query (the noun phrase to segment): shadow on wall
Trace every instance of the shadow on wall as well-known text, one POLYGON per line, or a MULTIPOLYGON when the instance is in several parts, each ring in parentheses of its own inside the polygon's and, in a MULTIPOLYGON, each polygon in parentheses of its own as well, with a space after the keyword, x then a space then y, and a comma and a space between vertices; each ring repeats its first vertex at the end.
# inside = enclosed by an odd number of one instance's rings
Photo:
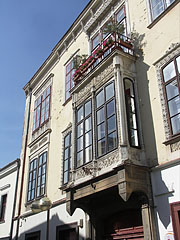
POLYGON ((136 63, 137 77, 137 78, 138 100, 140 112, 140 116, 142 128, 142 133, 144 145, 145 145, 146 157, 148 164, 150 167, 158 165, 157 156, 157 152, 155 139, 155 135, 153 122, 151 105, 150 96, 150 92, 153 89, 149 89, 149 85, 150 79, 149 81, 147 73, 151 66, 150 66, 144 62, 144 56, 143 49, 146 45, 147 44, 144 40, 145 34, 140 34, 134 30, 133 29, 132 36, 134 47, 134 51, 137 57, 136 63))
MULTIPOLYGON (((37 216, 33 215, 23 219, 21 219, 20 226, 20 232, 22 232, 18 238, 18 240, 46 240, 47 226, 47 222, 45 218, 44 221, 44 222, 31 228, 30 225, 36 218, 36 216, 38 220, 38 214, 35 215, 37 216), (28 228, 28 230, 27 231, 23 231, 23 228, 28 228), (31 218, 33 217, 34 219, 32 220, 31 218), (39 238, 38 234, 39 235, 41 236, 39 238), (27 236, 28 234, 28 238, 26 238, 27 236), (38 233, 37 236, 36 233, 37 233, 38 233), (35 232, 35 235, 32 234, 34 234, 35 232), (29 224, 28 222, 29 220, 29 224)), ((65 223, 61 220, 59 218, 58 214, 55 214, 50 218, 49 223, 49 240, 61 240, 66 239, 66 235, 65 238, 57 238, 56 233, 57 235, 56 229, 57 231, 57 227, 62 226, 67 226, 67 223, 65 223)), ((85 240, 84 237, 83 237, 79 235, 79 236, 78 240, 85 240)), ((71 234, 70 237, 71 240, 75 240, 78 238, 71 238, 71 234)), ((12 239, 15 240, 15 238, 12 239)), ((46 213, 45 215, 47 216, 46 213)), ((67 229, 69 228, 64 228, 67 229)), ((40 214, 42 214, 41 212, 40 214)), ((67 239, 69 239, 68 237, 67 239)))
MULTIPOLYGON (((164 181, 163 181, 161 172, 159 171, 152 173, 154 175, 152 179, 154 196, 154 201, 156 216, 157 217, 163 225, 166 230, 171 221, 170 212, 169 197, 172 197, 173 195, 173 189, 169 189, 164 181)), ((158 224, 158 219, 157 220, 156 224, 158 224)), ((158 229, 159 229, 158 225, 157 228, 158 229)))

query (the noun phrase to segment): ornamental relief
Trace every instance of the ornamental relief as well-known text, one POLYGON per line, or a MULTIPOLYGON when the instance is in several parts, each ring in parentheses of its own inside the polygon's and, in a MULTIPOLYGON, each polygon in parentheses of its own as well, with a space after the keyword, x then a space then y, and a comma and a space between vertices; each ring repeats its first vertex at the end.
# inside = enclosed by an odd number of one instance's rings
POLYGON ((171 152, 174 152, 180 150, 180 141, 178 142, 177 142, 173 144, 170 145, 171 152))
POLYGON ((97 163, 99 171, 112 165, 119 162, 120 160, 119 156, 119 152, 117 149, 116 151, 109 154, 109 156, 107 155, 98 160, 97 159, 97 163))
POLYGON ((156 70, 158 83, 159 92, 161 104, 162 110, 163 121, 165 132, 166 139, 167 141, 170 137, 170 130, 168 122, 168 115, 166 103, 164 96, 163 86, 162 83, 161 70, 163 66, 164 65, 172 59, 177 55, 180 53, 180 44, 178 43, 174 44, 171 44, 171 45, 167 51, 166 51, 165 55, 161 61, 155 63, 156 70))

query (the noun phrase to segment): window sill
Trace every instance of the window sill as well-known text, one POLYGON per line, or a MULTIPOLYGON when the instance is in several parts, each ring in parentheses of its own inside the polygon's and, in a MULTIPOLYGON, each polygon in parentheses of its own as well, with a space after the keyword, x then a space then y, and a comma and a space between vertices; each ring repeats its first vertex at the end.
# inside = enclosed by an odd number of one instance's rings
POLYGON ((71 96, 61 105, 65 106, 69 101, 70 103, 70 101, 72 98, 72 96, 71 96))
POLYGON ((167 147, 167 145, 172 144, 176 142, 180 141, 180 134, 177 135, 172 137, 168 140, 162 143, 165 144, 167 147))
POLYGON ((5 220, 0 220, 0 224, 1 224, 5 223, 5 220))
POLYGON ((153 20, 152 20, 151 24, 148 25, 147 28, 151 29, 154 25, 162 19, 169 11, 179 3, 179 0, 176 0, 175 2, 171 4, 168 8, 166 8, 164 12, 161 13, 158 17, 153 20))

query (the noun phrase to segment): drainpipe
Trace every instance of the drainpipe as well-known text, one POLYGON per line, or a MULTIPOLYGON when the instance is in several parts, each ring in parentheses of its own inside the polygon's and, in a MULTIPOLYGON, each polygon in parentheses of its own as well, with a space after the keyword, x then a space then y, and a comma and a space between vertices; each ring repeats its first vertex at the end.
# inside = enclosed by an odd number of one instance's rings
POLYGON ((17 197, 17 190, 19 177, 20 163, 20 159, 15 160, 17 161, 17 169, 16 182, 15 191, 14 200, 13 207, 12 218, 11 222, 10 235, 10 240, 12 240, 12 236, 14 223, 15 209, 17 197))
POLYGON ((25 167, 26 153, 28 138, 29 127, 30 115, 31 100, 32 96, 32 91, 29 87, 29 97, 28 110, 27 123, 25 139, 24 151, 22 167, 22 176, 20 190, 20 195, 18 209, 18 215, 17 224, 16 235, 15 240, 18 240, 19 229, 20 217, 21 211, 22 197, 23 191, 24 177, 25 167))

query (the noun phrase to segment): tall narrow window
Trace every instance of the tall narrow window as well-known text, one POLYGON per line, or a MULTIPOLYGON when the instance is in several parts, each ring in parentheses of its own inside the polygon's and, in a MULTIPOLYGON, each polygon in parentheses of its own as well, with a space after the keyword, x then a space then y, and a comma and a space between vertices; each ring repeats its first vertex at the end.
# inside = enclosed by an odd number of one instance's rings
POLYGON ((78 109, 77 114, 77 128, 76 126, 77 132, 77 147, 76 166, 78 167, 92 160, 92 111, 91 100, 90 100, 87 102, 78 109))
POLYGON ((66 72, 65 87, 65 100, 68 100, 70 97, 71 96, 70 91, 74 85, 73 76, 73 75, 75 71, 74 67, 74 63, 73 60, 69 62, 66 66, 66 72))
POLYGON ((171 131, 171 135, 179 134, 180 132, 180 56, 179 56, 175 58, 168 64, 162 69, 163 79, 163 83, 166 101, 167 101, 167 106, 169 119, 169 123, 171 131))
POLYGON ((0 197, 1 198, 0 201, 0 221, 4 221, 5 219, 5 214, 6 206, 7 198, 7 194, 3 195, 0 197))
POLYGON ((161 13, 165 11, 165 9, 171 5, 175 0, 150 0, 151 12, 152 20, 153 20, 158 17, 161 13))
POLYGON ((115 19, 116 23, 122 24, 124 27, 124 33, 122 34, 127 35, 126 28, 126 18, 125 7, 122 7, 115 15, 115 19))
POLYGON ((31 161, 30 164, 29 171, 28 190, 27 201, 31 201, 34 200, 34 199, 44 195, 45 193, 46 179, 46 175, 47 157, 47 152, 45 152, 38 157, 40 158, 37 158, 31 161))
POLYGON ((99 157, 109 152, 117 147, 117 132, 116 119, 115 98, 114 86, 114 82, 113 82, 101 89, 96 96, 96 115, 97 141, 97 157, 99 157))
POLYGON ((64 140, 64 155, 63 172, 63 183, 66 184, 68 183, 69 179, 69 175, 70 171, 72 168, 72 135, 70 131, 65 137, 64 140))
POLYGON ((126 102, 127 118, 128 125, 129 141, 131 146, 134 147, 139 147, 138 129, 137 122, 136 110, 135 101, 134 89, 133 82, 129 79, 124 79, 125 93, 126 102))
POLYGON ((49 86, 43 93, 42 95, 38 97, 35 101, 34 110, 33 130, 34 132, 37 129, 47 121, 48 121, 50 112, 50 101, 51 91, 51 87, 49 86))

